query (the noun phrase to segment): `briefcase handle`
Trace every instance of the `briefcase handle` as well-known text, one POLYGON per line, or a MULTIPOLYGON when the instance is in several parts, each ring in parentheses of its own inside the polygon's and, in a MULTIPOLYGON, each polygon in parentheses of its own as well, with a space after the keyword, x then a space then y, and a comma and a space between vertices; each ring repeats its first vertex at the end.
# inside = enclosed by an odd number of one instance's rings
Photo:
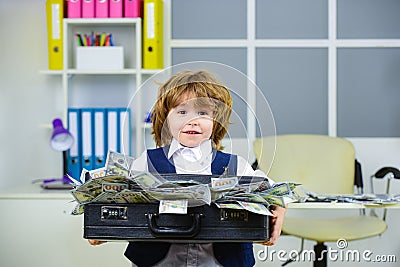
POLYGON ((193 237, 197 235, 199 233, 200 229, 200 220, 202 216, 202 214, 192 214, 189 216, 193 217, 193 221, 192 225, 184 228, 173 228, 161 227, 157 225, 156 220, 159 216, 158 214, 146 214, 147 219, 149 228, 153 236, 158 237, 193 237))

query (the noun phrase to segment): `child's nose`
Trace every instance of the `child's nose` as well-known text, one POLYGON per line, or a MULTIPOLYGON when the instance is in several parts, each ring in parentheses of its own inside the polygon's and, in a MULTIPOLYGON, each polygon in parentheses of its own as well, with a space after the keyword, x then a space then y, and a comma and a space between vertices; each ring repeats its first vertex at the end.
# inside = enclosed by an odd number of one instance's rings
POLYGON ((198 126, 198 121, 196 120, 192 120, 188 122, 188 125, 194 126, 198 126))
POLYGON ((197 126, 199 125, 198 118, 199 118, 197 115, 196 117, 192 117, 187 123, 187 125, 193 126, 197 126))

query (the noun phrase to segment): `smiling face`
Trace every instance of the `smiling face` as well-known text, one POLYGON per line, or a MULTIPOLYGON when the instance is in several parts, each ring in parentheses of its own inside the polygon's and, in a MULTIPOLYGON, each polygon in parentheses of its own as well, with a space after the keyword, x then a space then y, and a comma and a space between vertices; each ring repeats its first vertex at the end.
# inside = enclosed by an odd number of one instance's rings
POLYGON ((169 130, 173 138, 175 138, 181 145, 188 147, 194 147, 199 145, 204 141, 205 141, 211 138, 213 127, 213 110, 208 100, 197 98, 192 94, 186 93, 181 96, 178 106, 170 110, 167 119, 169 130))

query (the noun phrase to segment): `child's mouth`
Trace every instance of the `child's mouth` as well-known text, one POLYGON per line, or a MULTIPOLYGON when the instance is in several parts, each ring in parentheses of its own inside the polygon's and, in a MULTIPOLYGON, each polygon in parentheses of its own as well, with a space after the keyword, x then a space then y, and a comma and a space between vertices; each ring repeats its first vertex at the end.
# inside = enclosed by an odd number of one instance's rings
POLYGON ((187 131, 183 132, 183 133, 191 135, 197 134, 201 134, 199 132, 195 131, 187 131))

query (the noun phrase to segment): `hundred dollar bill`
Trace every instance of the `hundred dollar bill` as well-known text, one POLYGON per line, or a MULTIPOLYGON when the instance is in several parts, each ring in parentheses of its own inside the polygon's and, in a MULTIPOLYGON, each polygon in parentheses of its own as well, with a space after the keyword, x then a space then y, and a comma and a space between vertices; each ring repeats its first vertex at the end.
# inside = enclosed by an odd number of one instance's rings
POLYGON ((114 199, 115 203, 128 203, 122 196, 118 195, 120 193, 116 193, 114 196, 114 199))
POLYGON ((285 208, 285 201, 284 197, 280 196, 271 195, 267 194, 260 194, 270 205, 274 205, 279 206, 285 208))
POLYGON ((115 193, 109 192, 103 192, 97 196, 96 197, 92 202, 103 203, 115 203, 114 197, 115 195, 115 193))
POLYGON ((163 200, 161 199, 167 200, 188 199, 190 206, 195 206, 200 205, 200 201, 203 205, 205 203, 210 205, 211 201, 211 195, 210 190, 208 185, 204 184, 199 184, 201 185, 196 185, 192 186, 177 188, 157 188, 146 190, 146 193, 152 197, 158 200, 163 200))
POLYGON ((211 178, 211 189, 212 187, 215 191, 219 191, 231 189, 235 187, 238 183, 238 177, 231 177, 227 178, 211 178))
POLYGON ((241 193, 233 195, 225 196, 220 200, 240 201, 249 202, 266 204, 268 203, 263 197, 258 194, 250 193, 241 193))
POLYGON ((91 178, 95 179, 106 176, 107 172, 106 174, 106 167, 101 167, 103 168, 93 169, 95 170, 90 170, 89 173, 91 177, 91 178))
POLYGON ((111 174, 120 175, 128 177, 129 176, 130 168, 133 162, 134 158, 127 155, 113 151, 108 151, 106 162, 105 167, 106 165, 107 174, 111 174))
POLYGON ((289 182, 287 183, 289 186, 291 191, 292 191, 297 187, 301 185, 300 183, 289 182))
POLYGON ((286 183, 277 183, 273 185, 273 187, 267 190, 264 190, 263 193, 280 196, 287 195, 285 196, 289 196, 293 193, 292 192, 289 185, 286 183))
POLYGON ((216 202, 215 204, 218 208, 223 209, 245 209, 242 206, 236 203, 220 203, 216 202))
POLYGON ((125 183, 119 183, 103 182, 102 185, 102 191, 105 192, 119 192, 125 189, 128 189, 129 187, 129 185, 125 183))
POLYGON ((76 190, 72 190, 71 193, 75 199, 79 204, 85 204, 91 202, 95 197, 92 195, 88 194, 84 192, 78 191, 75 189, 76 190))
POLYGON ((270 189, 271 187, 270 183, 267 181, 263 181, 259 183, 257 187, 254 191, 255 192, 260 192, 270 189))
POLYGON ((91 181, 87 182, 76 188, 76 191, 84 192, 85 193, 91 195, 95 197, 96 196, 102 192, 102 185, 96 182, 96 180, 89 180, 91 181))
POLYGON ((187 200, 161 200, 160 203, 159 208, 159 212, 160 214, 164 213, 181 214, 187 214, 187 210, 188 202, 187 200))
POLYGON ((137 192, 126 189, 125 189, 120 192, 116 194, 116 197, 124 199, 126 203, 147 203, 151 202, 144 194, 143 192, 137 192))
POLYGON ((244 202, 239 201, 238 203, 245 209, 251 212, 263 215, 272 216, 274 215, 263 205, 258 203, 244 202))
POLYGON ((166 182, 166 180, 160 177, 157 177, 148 172, 142 172, 140 173, 135 175, 132 179, 141 187, 146 189, 149 188, 155 188, 161 185, 166 182))
POLYGON ((71 215, 80 215, 84 213, 84 205, 82 204, 76 204, 72 211, 71 210, 71 215))
POLYGON ((100 184, 107 183, 124 183, 128 184, 131 182, 130 179, 127 178, 123 176, 115 175, 106 175, 106 176, 95 179, 94 182, 96 182, 100 184))

